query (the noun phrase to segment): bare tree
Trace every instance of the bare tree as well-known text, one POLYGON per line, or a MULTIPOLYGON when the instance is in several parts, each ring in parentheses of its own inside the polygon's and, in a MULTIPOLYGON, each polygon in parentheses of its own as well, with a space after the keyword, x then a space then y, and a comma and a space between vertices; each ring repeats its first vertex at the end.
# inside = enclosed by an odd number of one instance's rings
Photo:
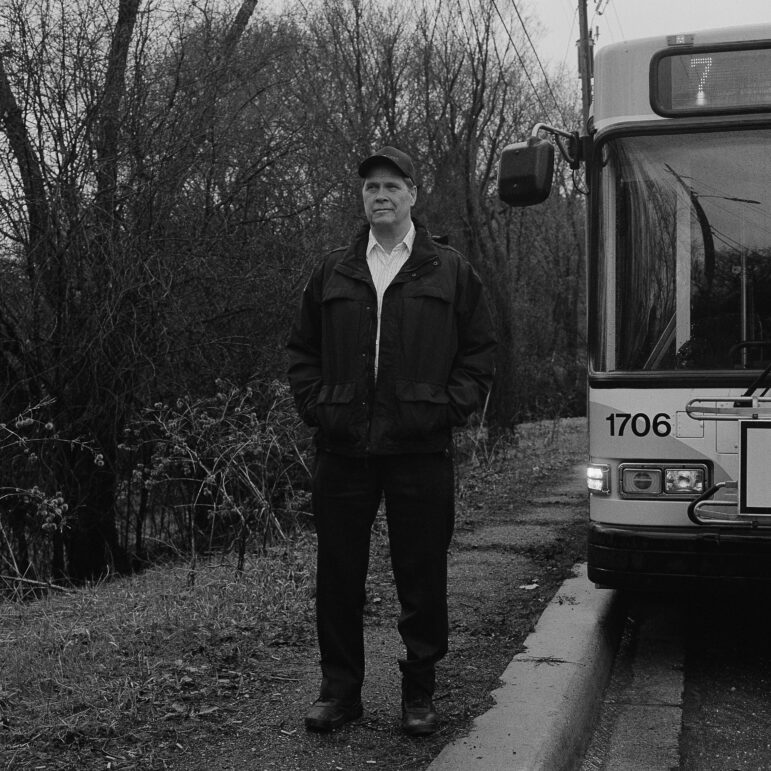
POLYGON ((362 223, 356 161, 381 144, 398 144, 413 155, 421 172, 417 215, 470 257, 492 296, 501 348, 491 416, 500 425, 576 403, 583 261, 580 199, 568 175, 548 203, 529 212, 513 212, 496 200, 496 168, 501 149, 544 118, 544 83, 516 25, 500 20, 501 3, 423 0, 413 5, 375 0, 307 0, 285 15, 260 14, 255 0, 245 0, 224 14, 216 1, 156 6, 118 0, 109 10, 96 0, 7 0, 0 8, 4 40, 0 57, 0 216, 0 425, 0 467, 13 490, 0 491, 0 517, 7 517, 23 570, 36 565, 30 522, 44 527, 55 572, 82 579, 125 564, 131 534, 136 552, 153 517, 168 524, 177 510, 201 510, 183 494, 197 485, 178 484, 167 498, 142 486, 159 456, 158 416, 173 414, 174 405, 217 399, 217 378, 241 385, 257 376, 270 380, 283 374, 283 340, 307 266, 362 223))
MULTIPOLYGON (((50 418, 60 441, 50 443, 41 461, 48 481, 69 503, 68 528, 65 532, 67 566, 59 540, 54 554, 55 572, 79 578, 101 574, 109 564, 126 567, 114 530, 117 450, 122 433, 145 378, 152 372, 164 350, 164 296, 169 289, 169 268, 161 261, 154 228, 166 221, 210 133, 219 96, 216 78, 199 78, 194 99, 197 110, 184 141, 165 156, 155 143, 137 155, 138 140, 125 127, 159 119, 157 115, 131 116, 127 99, 127 75, 132 54, 136 78, 143 40, 135 40, 140 0, 119 0, 114 23, 105 17, 103 5, 84 0, 74 5, 15 2, 5 8, 5 23, 11 35, 0 59, 0 117, 11 160, 6 165, 1 200, 6 272, 13 280, 3 286, 2 341, 7 405, 22 406, 50 398, 50 418), (148 185, 146 155, 162 156, 161 173, 148 185), (146 215, 156 203, 160 215, 151 220, 146 215)), ((217 42, 215 74, 228 68, 256 2, 246 0, 217 42)))

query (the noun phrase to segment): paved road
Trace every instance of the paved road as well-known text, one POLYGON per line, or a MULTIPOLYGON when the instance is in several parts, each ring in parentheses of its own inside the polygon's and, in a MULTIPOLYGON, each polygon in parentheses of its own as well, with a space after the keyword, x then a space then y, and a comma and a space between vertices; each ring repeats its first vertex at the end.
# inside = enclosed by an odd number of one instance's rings
POLYGON ((693 596, 670 599, 654 596, 632 598, 627 607, 627 622, 593 738, 581 771, 647 770, 724 771, 771 768, 771 646, 769 616, 771 595, 764 593, 751 596, 736 594, 727 597, 693 596))

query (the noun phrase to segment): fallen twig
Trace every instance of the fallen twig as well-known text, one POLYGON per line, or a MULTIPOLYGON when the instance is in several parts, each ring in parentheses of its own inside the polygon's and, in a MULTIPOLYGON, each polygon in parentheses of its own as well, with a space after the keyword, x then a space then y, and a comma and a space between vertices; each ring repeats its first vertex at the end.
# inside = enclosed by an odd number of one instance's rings
POLYGON ((51 589, 67 593, 71 593, 74 591, 69 588, 60 586, 49 582, 39 581, 31 579, 4 575, 0 575, 0 580, 23 583, 27 584, 51 589))

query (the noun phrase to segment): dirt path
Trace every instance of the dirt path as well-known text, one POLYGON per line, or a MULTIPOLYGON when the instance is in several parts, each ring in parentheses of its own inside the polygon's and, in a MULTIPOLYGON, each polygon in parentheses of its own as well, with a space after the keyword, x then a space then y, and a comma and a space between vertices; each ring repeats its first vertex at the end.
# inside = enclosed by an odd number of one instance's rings
POLYGON ((164 759, 165 768, 196 770, 360 771, 366 769, 425 769, 442 747, 489 707, 489 695, 512 656, 518 652, 540 614, 576 562, 584 559, 587 498, 578 480, 569 494, 553 494, 548 481, 550 474, 572 474, 585 457, 584 420, 562 422, 552 438, 552 451, 539 458, 537 467, 527 467, 527 448, 519 447, 517 465, 502 458, 473 478, 463 480, 455 535, 450 554, 449 588, 451 623, 450 652, 439 668, 436 702, 442 720, 440 732, 427 739, 409 739, 400 730, 399 674, 396 662, 401 650, 396 625, 398 608, 391 580, 384 525, 376 526, 369 579, 366 633, 368 671, 363 697, 365 712, 362 719, 330 735, 308 734, 303 727, 303 715, 318 690, 317 654, 314 640, 299 640, 296 644, 260 648, 262 655, 242 663, 245 684, 232 700, 226 716, 222 709, 215 724, 204 720, 178 728, 176 760, 164 759))

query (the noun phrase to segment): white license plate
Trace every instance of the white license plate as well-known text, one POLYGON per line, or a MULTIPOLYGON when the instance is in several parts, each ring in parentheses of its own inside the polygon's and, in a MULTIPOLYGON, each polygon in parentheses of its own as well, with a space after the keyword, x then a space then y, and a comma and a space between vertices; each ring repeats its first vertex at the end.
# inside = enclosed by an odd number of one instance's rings
POLYGON ((740 428, 741 469, 739 484, 739 514, 771 514, 771 421, 741 421, 740 428))

